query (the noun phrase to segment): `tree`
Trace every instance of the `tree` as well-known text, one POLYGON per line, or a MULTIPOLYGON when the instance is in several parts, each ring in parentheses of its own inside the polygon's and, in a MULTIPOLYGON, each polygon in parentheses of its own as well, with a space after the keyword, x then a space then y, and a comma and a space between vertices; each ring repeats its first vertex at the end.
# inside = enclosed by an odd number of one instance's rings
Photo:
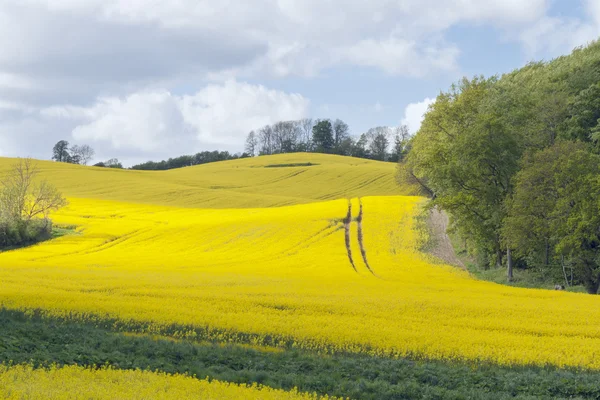
MULTIPOLYGON (((544 265, 547 269, 556 270, 560 268, 559 259, 567 258, 574 267, 576 278, 583 283, 589 293, 596 294, 600 286, 600 202, 600 156, 590 153, 586 145, 572 142, 558 142, 553 146, 528 157, 523 168, 515 177, 515 188, 508 214, 503 228, 503 232, 508 244, 537 261, 537 265, 544 265), (558 261, 553 263, 549 261, 551 257, 558 261)), ((555 274, 559 276, 563 271, 558 270, 555 274)))
POLYGON ((256 133, 252 130, 248 135, 246 139, 245 148, 245 152, 249 154, 251 157, 255 156, 258 149, 258 139, 256 133))
POLYGON ((50 212, 55 211, 67 205, 67 201, 57 189, 45 180, 37 180, 38 170, 31 159, 21 159, 18 163, 14 164, 6 176, 1 180, 0 191, 0 245, 19 244, 36 239, 43 235, 48 235, 51 230, 50 212))
POLYGON ((259 155, 269 155, 274 153, 275 143, 274 139, 273 130, 269 124, 259 130, 259 155))
POLYGON ((418 135, 413 140, 409 160, 416 177, 427 185, 436 196, 432 203, 449 212, 453 225, 462 236, 471 240, 488 263, 494 260, 496 265, 501 265, 504 252, 501 239, 501 228, 505 213, 504 201, 512 191, 512 178, 517 171, 523 148, 514 130, 508 129, 502 118, 503 110, 491 107, 489 101, 489 90, 496 80, 476 78, 472 80, 464 79, 447 93, 440 94, 426 115, 418 135))
POLYGON ((600 148, 600 83, 591 86, 578 94, 569 110, 570 116, 565 123, 564 132, 563 136, 572 140, 579 140, 585 142, 594 142, 599 150, 600 148))
POLYGON ((348 137, 344 139, 336 146, 336 153, 340 155, 348 156, 352 156, 355 149, 355 141, 350 137, 348 137))
POLYGON ((119 160, 115 158, 111 158, 104 163, 107 168, 110 168, 123 169, 123 165, 122 164, 119 160))
POLYGON ((328 120, 320 120, 313 128, 313 143, 317 151, 318 152, 327 153, 331 153, 333 149, 335 144, 332 123, 328 120))
POLYGON ((508 246, 516 250, 516 255, 529 259, 529 264, 541 268, 549 268, 552 261, 553 249, 556 244, 552 219, 552 215, 558 195, 554 179, 561 162, 568 154, 580 148, 572 142, 564 142, 533 154, 529 154, 524 158, 521 169, 516 175, 514 181, 514 194, 507 200, 506 205, 508 211, 503 223, 502 232, 503 238, 508 246))
POLYGON ((397 164, 397 167, 395 176, 397 183, 408 191, 415 195, 425 196, 435 200, 435 194, 432 189, 428 185, 427 178, 423 177, 419 178, 415 172, 413 164, 410 160, 403 160, 397 164), (412 190, 407 188, 413 188, 412 190))
POLYGON ((312 145, 312 135, 314 123, 312 119, 308 118, 299 120, 299 124, 301 131, 301 137, 300 141, 303 145, 304 151, 311 151, 312 145))
POLYGON ((409 148, 409 144, 410 134, 407 125, 402 125, 394 129, 394 146, 392 152, 390 156, 390 161, 395 162, 399 162, 403 160, 408 152, 409 148))
POLYGON ((71 162, 82 165, 86 165, 93 159, 95 152, 89 145, 75 145, 70 148, 71 154, 71 162))
POLYGON ((272 126, 272 130, 274 142, 274 153, 289 153, 295 151, 298 141, 300 135, 300 131, 296 121, 281 121, 276 123, 272 126))
POLYGON ((376 160, 385 161, 387 156, 387 151, 389 144, 389 138, 390 128, 381 126, 379 127, 372 128, 367 132, 366 137, 370 139, 369 148, 371 157, 376 160))
POLYGON ((71 157, 69 151, 69 142, 65 140, 61 140, 57 142, 53 148, 53 154, 52 159, 58 162, 70 162, 71 157))
POLYGON ((339 119, 336 119, 333 124, 334 141, 334 145, 336 149, 336 153, 340 154, 339 149, 340 146, 344 140, 349 138, 350 136, 349 126, 343 121, 339 119))
POLYGON ((368 139, 367 135, 363 133, 355 143, 352 149, 352 154, 350 154, 354 157, 363 158, 369 158, 370 154, 369 155, 369 150, 367 147, 368 143, 368 139))
POLYGON ((558 160, 555 176, 555 183, 557 190, 557 199, 551 220, 557 238, 556 253, 568 258, 570 262, 574 267, 575 272, 590 294, 597 294, 600 286, 600 204, 598 200, 600 196, 600 157, 582 148, 564 154, 562 159, 558 160))

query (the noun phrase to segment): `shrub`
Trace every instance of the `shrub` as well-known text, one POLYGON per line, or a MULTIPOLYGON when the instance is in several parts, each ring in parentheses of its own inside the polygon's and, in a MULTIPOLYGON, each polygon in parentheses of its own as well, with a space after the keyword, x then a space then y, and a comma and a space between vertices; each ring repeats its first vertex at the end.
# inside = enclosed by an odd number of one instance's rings
POLYGON ((52 233, 52 221, 45 219, 35 219, 27 221, 25 220, 11 221, 4 221, 0 222, 0 248, 8 248, 26 245, 49 239, 52 233))

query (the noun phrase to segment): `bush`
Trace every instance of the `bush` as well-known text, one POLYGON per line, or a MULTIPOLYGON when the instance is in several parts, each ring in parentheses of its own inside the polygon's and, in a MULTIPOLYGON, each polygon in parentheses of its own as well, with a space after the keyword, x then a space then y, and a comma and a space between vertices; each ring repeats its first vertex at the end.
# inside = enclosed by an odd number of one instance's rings
POLYGON ((52 222, 47 219, 31 219, 33 220, 5 221, 0 222, 0 248, 7 248, 23 246, 49 239, 52 233, 52 222))

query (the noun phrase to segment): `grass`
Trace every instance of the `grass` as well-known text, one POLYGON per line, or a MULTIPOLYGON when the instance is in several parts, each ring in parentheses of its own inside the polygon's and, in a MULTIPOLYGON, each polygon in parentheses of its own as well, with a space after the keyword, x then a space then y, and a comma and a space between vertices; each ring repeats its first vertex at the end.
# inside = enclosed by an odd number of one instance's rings
POLYGON ((420 398, 453 399, 468 398, 487 399, 570 398, 591 399, 600 397, 600 372, 537 367, 500 367, 489 364, 476 365, 428 361, 418 361, 346 354, 324 356, 313 352, 297 350, 276 351, 246 346, 213 344, 125 334, 94 325, 36 316, 18 311, 0 309, 0 363, 31 363, 36 366, 60 365, 109 366, 120 369, 138 369, 187 374, 235 383, 258 383, 274 388, 288 390, 297 387, 300 391, 350 397, 354 399, 401 399, 420 398))
POLYGON ((0 253, 7 251, 11 251, 15 250, 22 249, 32 246, 54 239, 69 235, 73 235, 78 234, 76 231, 76 226, 72 225, 55 225, 52 229, 52 233, 46 237, 40 240, 36 241, 23 243, 23 244, 4 247, 0 247, 0 253))
MULTIPOLYGON (((455 233, 448 233, 457 256, 472 275, 478 279, 482 280, 515 287, 534 289, 554 289, 556 284, 565 285, 564 279, 552 277, 533 268, 528 269, 516 268, 512 271, 514 276, 512 281, 508 283, 507 276, 507 272, 505 267, 495 267, 481 268, 473 256, 469 254, 464 245, 464 241, 455 233)), ((578 293, 587 293, 585 289, 582 285, 577 285, 565 288, 566 291, 578 293)))

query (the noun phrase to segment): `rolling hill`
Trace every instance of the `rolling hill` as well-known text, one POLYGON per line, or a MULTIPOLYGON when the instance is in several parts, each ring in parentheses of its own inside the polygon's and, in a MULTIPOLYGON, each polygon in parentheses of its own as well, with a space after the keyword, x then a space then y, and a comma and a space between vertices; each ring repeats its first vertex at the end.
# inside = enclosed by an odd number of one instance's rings
MULTIPOLYGON (((52 216, 57 224, 76 227, 76 233, 33 246, 0 254, 0 302, 4 308, 86 323, 107 324, 122 332, 194 340, 313 351, 323 354, 361 354, 377 357, 447 360, 510 366, 530 365, 600 369, 600 299, 573 293, 513 288, 475 280, 462 270, 445 266, 418 250, 426 234, 415 218, 426 199, 400 195, 405 190, 394 185, 394 165, 334 156, 299 154, 230 161, 163 172, 124 171, 39 162, 40 172, 68 195, 71 205, 52 216)), ((0 166, 5 171, 13 160, 1 159, 0 166)))

